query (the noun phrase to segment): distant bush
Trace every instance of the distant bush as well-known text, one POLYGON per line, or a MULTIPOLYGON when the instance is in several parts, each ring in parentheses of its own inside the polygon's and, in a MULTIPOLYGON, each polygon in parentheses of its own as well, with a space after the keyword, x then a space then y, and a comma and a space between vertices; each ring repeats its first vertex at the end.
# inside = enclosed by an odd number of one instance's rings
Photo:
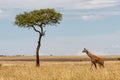
POLYGON ((17 56, 25 56, 23 55, 14 55, 17 56))
POLYGON ((2 67, 2 64, 0 64, 0 67, 2 67))
POLYGON ((5 57, 7 55, 0 55, 0 57, 5 57))
POLYGON ((120 60, 120 58, 117 59, 120 60))

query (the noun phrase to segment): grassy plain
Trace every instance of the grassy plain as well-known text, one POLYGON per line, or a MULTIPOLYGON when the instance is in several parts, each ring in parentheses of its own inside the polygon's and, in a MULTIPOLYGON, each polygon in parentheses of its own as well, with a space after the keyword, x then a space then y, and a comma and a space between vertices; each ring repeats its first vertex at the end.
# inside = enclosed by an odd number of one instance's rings
MULTIPOLYGON (((94 69, 94 66, 92 70, 90 70, 90 61, 78 61, 70 62, 72 61, 63 62, 65 61, 60 62, 56 61, 41 61, 41 65, 40 67, 36 67, 34 61, 0 61, 0 80, 120 80, 120 61, 105 61, 105 68, 101 69, 94 69)), ((17 58, 13 57, 16 59, 19 59, 17 58)), ((3 58, 1 57, 0 57, 1 59, 3 58)))

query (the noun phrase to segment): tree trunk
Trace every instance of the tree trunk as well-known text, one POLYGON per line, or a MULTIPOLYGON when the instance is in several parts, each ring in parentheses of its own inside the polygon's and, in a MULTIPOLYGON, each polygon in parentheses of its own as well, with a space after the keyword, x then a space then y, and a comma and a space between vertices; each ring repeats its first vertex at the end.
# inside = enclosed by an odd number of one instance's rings
POLYGON ((36 66, 39 67, 40 65, 39 56, 39 52, 41 45, 41 40, 42 36, 43 35, 39 34, 39 38, 38 43, 36 50, 36 66))

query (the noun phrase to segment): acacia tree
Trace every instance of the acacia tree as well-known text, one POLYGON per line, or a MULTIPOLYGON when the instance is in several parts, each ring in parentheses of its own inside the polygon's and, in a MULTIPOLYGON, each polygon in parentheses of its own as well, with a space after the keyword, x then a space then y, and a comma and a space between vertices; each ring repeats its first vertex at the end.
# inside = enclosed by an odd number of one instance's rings
POLYGON ((21 14, 17 15, 16 16, 15 20, 15 24, 19 26, 20 27, 27 28, 31 28, 36 32, 39 34, 38 45, 37 43, 36 54, 36 66, 40 66, 39 57, 39 52, 41 45, 41 40, 42 38, 45 34, 44 27, 48 26, 46 25, 50 25, 52 26, 58 24, 60 24, 60 22, 62 18, 62 14, 58 12, 57 12, 53 9, 49 9, 50 8, 46 9, 34 10, 30 12, 25 12, 21 14))

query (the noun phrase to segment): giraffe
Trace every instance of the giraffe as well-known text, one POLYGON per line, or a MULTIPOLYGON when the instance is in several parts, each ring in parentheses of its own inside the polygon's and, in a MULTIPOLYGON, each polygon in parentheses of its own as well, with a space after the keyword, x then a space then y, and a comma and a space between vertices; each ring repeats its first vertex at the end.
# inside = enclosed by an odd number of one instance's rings
POLYGON ((91 69, 93 65, 94 65, 97 70, 97 67, 96 62, 98 64, 100 68, 103 67, 104 67, 104 60, 101 58, 94 55, 85 48, 84 49, 82 52, 87 54, 88 56, 89 58, 90 56, 91 62, 91 68, 89 69, 91 69))

